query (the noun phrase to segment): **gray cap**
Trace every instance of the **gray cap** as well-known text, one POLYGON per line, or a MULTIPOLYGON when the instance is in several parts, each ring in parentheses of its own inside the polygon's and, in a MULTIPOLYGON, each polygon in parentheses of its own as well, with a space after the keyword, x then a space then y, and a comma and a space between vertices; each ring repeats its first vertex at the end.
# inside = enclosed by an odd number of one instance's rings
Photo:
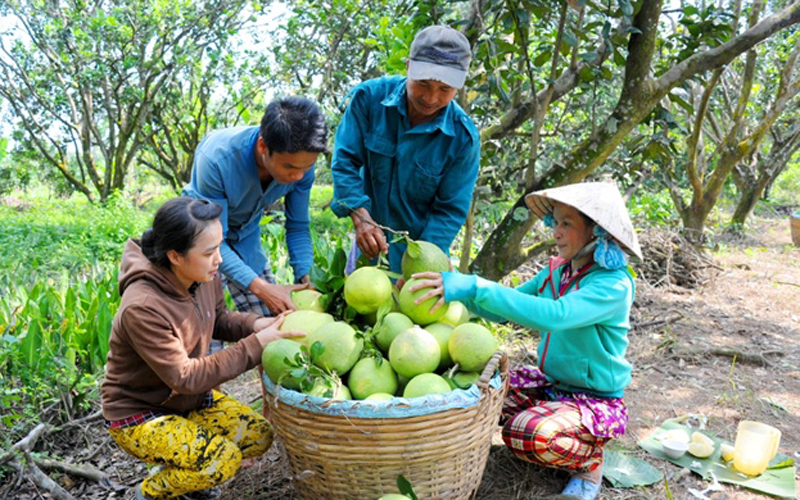
POLYGON ((466 37, 458 31, 449 27, 436 25, 428 27, 417 33, 410 48, 407 76, 413 80, 436 80, 457 88, 463 88, 471 58, 471 50, 470 45, 466 37))

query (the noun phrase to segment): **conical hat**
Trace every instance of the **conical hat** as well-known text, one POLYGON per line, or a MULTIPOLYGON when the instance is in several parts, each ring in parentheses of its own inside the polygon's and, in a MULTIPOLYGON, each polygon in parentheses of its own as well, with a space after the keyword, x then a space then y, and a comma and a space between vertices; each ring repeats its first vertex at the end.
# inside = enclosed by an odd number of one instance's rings
POLYGON ((553 210, 552 201, 557 201, 572 206, 590 218, 603 228, 622 245, 624 249, 642 259, 642 252, 622 196, 616 185, 610 182, 585 182, 537 191, 526 195, 525 202, 534 214, 541 219, 553 210))

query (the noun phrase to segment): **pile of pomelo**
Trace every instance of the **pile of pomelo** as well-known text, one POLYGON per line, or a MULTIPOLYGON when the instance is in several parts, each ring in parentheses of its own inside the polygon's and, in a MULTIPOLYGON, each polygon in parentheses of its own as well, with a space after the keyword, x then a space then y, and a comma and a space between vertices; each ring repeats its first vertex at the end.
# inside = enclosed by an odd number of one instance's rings
POLYGON ((399 292, 384 271, 376 267, 361 267, 346 278, 343 291, 345 302, 359 314, 349 322, 326 313, 321 305, 319 292, 312 290, 296 291, 291 298, 298 309, 287 315, 281 329, 303 331, 306 337, 273 341, 263 350, 262 363, 265 373, 274 383, 309 394, 338 399, 390 399, 396 396, 411 398, 466 388, 477 381, 485 366, 499 346, 492 333, 482 325, 472 322, 465 305, 453 301, 431 312, 435 297, 418 304, 413 302, 430 289, 409 291, 417 281, 410 276, 421 271, 449 271, 449 259, 439 248, 428 242, 418 241, 410 243, 402 261, 405 283, 399 292))

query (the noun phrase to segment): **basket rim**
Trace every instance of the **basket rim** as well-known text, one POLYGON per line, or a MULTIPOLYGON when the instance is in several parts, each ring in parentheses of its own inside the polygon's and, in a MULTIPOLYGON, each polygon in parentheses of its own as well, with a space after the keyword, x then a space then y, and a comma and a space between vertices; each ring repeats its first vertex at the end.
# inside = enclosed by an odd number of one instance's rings
POLYGON ((478 407, 495 391, 505 391, 508 384, 508 355, 498 349, 486 365, 477 383, 472 385, 467 389, 457 389, 444 394, 434 394, 418 398, 411 398, 396 397, 391 400, 346 400, 342 401, 306 394, 274 384, 264 372, 262 376, 265 398, 269 398, 270 408, 277 408, 279 403, 289 407, 319 415, 340 416, 352 419, 404 419, 432 415, 454 410, 461 411, 478 407), (412 399, 421 400, 412 402, 412 399))

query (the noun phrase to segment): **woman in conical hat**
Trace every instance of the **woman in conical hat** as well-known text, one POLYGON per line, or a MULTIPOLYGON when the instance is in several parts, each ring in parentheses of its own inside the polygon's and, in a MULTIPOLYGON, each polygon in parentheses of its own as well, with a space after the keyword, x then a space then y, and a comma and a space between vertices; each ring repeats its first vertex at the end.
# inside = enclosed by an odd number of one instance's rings
POLYGON ((515 367, 511 373, 511 388, 504 407, 503 441, 521 459, 545 466, 567 469, 573 474, 563 493, 583 499, 595 499, 599 492, 602 478, 603 447, 608 440, 623 436, 627 422, 627 410, 622 399, 624 390, 631 380, 631 365, 624 359, 628 343, 629 315, 634 298, 635 288, 625 251, 641 259, 642 254, 622 197, 614 184, 597 182, 576 184, 534 192, 525 198, 532 213, 553 229, 558 253, 541 272, 530 281, 514 289, 475 276, 455 273, 419 273, 413 277, 426 279, 412 289, 431 288, 416 303, 433 296, 441 296, 434 308, 455 300, 463 302, 472 312, 492 321, 512 321, 541 333, 537 366, 515 367))

